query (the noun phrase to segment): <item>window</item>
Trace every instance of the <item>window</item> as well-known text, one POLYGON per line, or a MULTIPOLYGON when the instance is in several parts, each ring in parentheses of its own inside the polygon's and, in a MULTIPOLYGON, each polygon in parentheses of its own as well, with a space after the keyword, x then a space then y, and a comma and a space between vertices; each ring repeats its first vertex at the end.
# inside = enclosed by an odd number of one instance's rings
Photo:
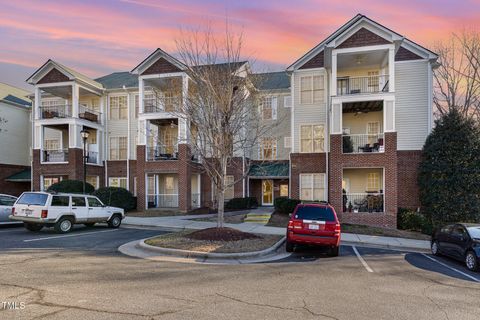
POLYGON ((317 76, 304 76, 300 78, 300 104, 307 104, 324 103, 324 78, 322 74, 317 76))
POLYGON ((286 96, 284 96, 284 107, 286 108, 290 108, 292 105, 292 99, 290 95, 286 96))
POLYGON ((312 220, 318 220, 327 221, 332 222, 330 221, 335 221, 335 216, 331 208, 329 207, 310 206, 306 205, 307 206, 299 206, 295 214, 295 219, 312 220))
POLYGON ((377 122, 368 122, 367 125, 367 134, 372 135, 376 135, 380 133, 380 124, 377 120, 377 122))
POLYGON ((36 205, 40 206, 44 206, 47 200, 48 196, 47 194, 31 193, 23 193, 20 197, 17 202, 17 204, 36 205))
POLYGON ((291 148, 291 137, 284 137, 284 148, 291 148))
POLYGON ((110 137, 110 160, 126 160, 127 158, 127 137, 110 137))
POLYGON ((302 125, 300 128, 300 146, 301 148, 300 152, 307 153, 312 153, 324 152, 324 125, 302 125))
POLYGON ((0 205, 5 206, 13 206, 16 200, 16 198, 15 197, 1 196, 0 197, 0 205))
POLYGON ((96 198, 91 197, 87 197, 88 201, 89 207, 102 207, 102 203, 96 198))
POLYGON ((45 140, 44 141, 44 150, 59 150, 60 148, 59 140, 55 139, 47 139, 45 140))
POLYGON ((263 121, 264 120, 276 120, 277 118, 277 97, 263 97, 260 105, 260 109, 263 121))
POLYGON ((300 174, 300 199, 303 200, 318 201, 325 200, 325 174, 320 173, 318 174, 300 174))
POLYGON ((380 178, 378 173, 376 172, 372 172, 367 174, 367 191, 374 191, 378 192, 380 189, 380 178))
POLYGON ((43 180, 43 189, 41 190, 46 190, 52 185, 61 181, 62 181, 62 177, 44 177, 43 180))
POLYGON ((100 188, 99 187, 98 182, 98 176, 87 176, 86 178, 86 182, 90 184, 96 189, 100 188))
POLYGON ((225 189, 224 196, 224 200, 226 201, 231 199, 234 198, 234 184, 233 186, 234 180, 234 176, 232 175, 227 175, 225 178, 225 185, 228 187, 225 189))
POLYGON ((86 205, 85 197, 72 197, 72 207, 85 207, 86 205))
POLYGON ((127 119, 128 108, 127 105, 127 96, 111 96, 109 99, 110 103, 109 104, 110 111, 109 109, 109 118, 110 120, 114 120, 127 119))
POLYGON ((379 71, 369 71, 368 74, 368 87, 374 89, 378 89, 379 87, 379 71))
POLYGON ((261 141, 260 155, 260 159, 265 160, 276 160, 277 152, 277 146, 276 139, 274 138, 262 138, 261 141))
POLYGON ((52 197, 51 206, 54 206, 59 207, 57 206, 64 207, 68 207, 69 205, 69 197, 67 196, 54 196, 52 197))
POLYGON ((109 186, 112 187, 117 187, 127 189, 127 178, 125 177, 110 177, 109 180, 109 186))
POLYGON ((174 177, 170 176, 166 176, 165 179, 165 188, 166 194, 176 194, 175 181, 174 177))
POLYGON ((288 184, 281 184, 280 187, 280 197, 288 197, 289 191, 288 193, 289 189, 288 191, 289 187, 288 184))

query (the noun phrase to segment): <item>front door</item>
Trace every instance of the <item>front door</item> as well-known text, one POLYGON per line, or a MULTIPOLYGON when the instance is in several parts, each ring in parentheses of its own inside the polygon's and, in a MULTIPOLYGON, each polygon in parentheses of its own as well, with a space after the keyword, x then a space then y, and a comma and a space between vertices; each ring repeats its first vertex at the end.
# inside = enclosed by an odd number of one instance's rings
POLYGON ((262 205, 273 205, 273 180, 262 180, 262 205))

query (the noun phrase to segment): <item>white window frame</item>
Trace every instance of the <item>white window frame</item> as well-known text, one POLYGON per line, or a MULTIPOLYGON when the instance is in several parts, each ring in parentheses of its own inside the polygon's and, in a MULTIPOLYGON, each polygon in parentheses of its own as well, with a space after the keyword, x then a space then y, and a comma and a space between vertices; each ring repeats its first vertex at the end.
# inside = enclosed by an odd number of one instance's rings
POLYGON ((378 172, 369 172, 367 175, 367 179, 366 186, 367 191, 374 191, 379 192, 382 188, 380 178, 380 176, 378 172))
POLYGON ((367 133, 369 135, 375 135, 380 134, 381 130, 380 126, 380 122, 378 121, 369 121, 371 122, 367 122, 366 134, 367 133), (370 131, 371 127, 371 125, 373 125, 377 126, 378 129, 377 132, 372 132, 370 131))
POLYGON ((301 173, 303 174, 299 174, 299 197, 301 200, 312 201, 319 201, 326 200, 327 196, 326 193, 327 189, 326 178, 326 174, 324 173, 301 173), (323 199, 307 199, 302 199, 302 187, 302 180, 306 178, 309 175, 311 179, 310 190, 312 197, 313 198, 314 192, 315 189, 323 189, 323 199), (322 182, 322 188, 315 188, 315 180, 315 176, 319 177, 322 182))
POLYGON ((92 184, 94 187, 95 190, 99 188, 100 187, 99 184, 99 176, 89 175, 87 175, 86 178, 86 182, 92 184), (95 179, 95 183, 93 184, 89 181, 88 182, 89 178, 93 178, 95 179))
POLYGON ((58 182, 63 181, 63 176, 47 176, 49 177, 42 176, 41 179, 41 191, 45 191, 53 184, 58 182), (50 183, 46 188, 45 186, 45 181, 50 181, 50 183), (53 179, 58 179, 58 181, 57 182, 53 182, 53 179))
POLYGON ((260 109, 260 113, 263 121, 264 120, 277 120, 277 102, 278 100, 276 96, 265 96, 261 98, 260 109), (270 111, 270 115, 269 117, 265 117, 265 112, 267 112, 270 111))
POLYGON ((43 143, 43 150, 54 150, 56 151, 61 149, 60 146, 60 140, 58 139, 45 139, 43 143), (56 145, 56 147, 51 147, 51 145, 56 145))
POLYGON ((124 136, 119 136, 115 137, 110 137, 109 140, 109 160, 127 160, 128 154, 127 156, 128 144, 128 138, 124 136), (122 148, 121 147, 120 141, 124 139, 125 141, 125 146, 126 147, 122 148), (112 156, 112 150, 116 148, 117 156, 113 157, 112 156), (122 150, 126 150, 124 152, 125 157, 122 157, 122 150))
POLYGON ((300 153, 324 153, 325 151, 325 139, 326 141, 325 132, 325 125, 323 124, 301 124, 299 127, 299 139, 300 153), (314 139, 314 127, 318 127, 316 126, 322 127, 323 135, 323 143, 321 144, 322 148, 321 149, 323 150, 315 151, 314 148, 314 141, 319 139, 314 139), (302 127, 310 127, 310 130, 311 138, 304 138, 302 136, 302 127), (309 150, 304 150, 303 147, 302 140, 306 140, 310 139, 311 143, 311 149, 309 150))
POLYGON ((300 104, 303 105, 308 105, 324 103, 325 101, 325 77, 322 73, 317 75, 310 75, 300 76, 300 104), (304 79, 310 82, 309 89, 304 89, 302 84, 304 79), (309 99, 303 100, 303 95, 301 95, 305 92, 310 92, 310 95, 309 99), (322 92, 321 97, 321 101, 320 99, 316 100, 315 95, 316 91, 322 92), (315 78, 321 79, 319 81, 323 86, 318 85, 318 88, 315 88, 315 78))
POLYGON ((128 184, 127 177, 109 177, 108 182, 108 186, 111 187, 118 187, 126 189, 128 184), (125 187, 122 186, 123 183, 125 187))
POLYGON ((108 120, 127 120, 128 118, 128 95, 112 95, 108 97, 108 108, 109 106, 108 115, 108 120), (121 104, 122 99, 126 100, 125 101, 125 105, 121 104))
POLYGON ((277 144, 277 139, 273 137, 264 137, 260 139, 259 158, 259 159, 264 160, 277 160, 278 147, 277 144), (273 158, 266 158, 265 155, 264 151, 269 149, 264 147, 267 146, 265 145, 270 146, 272 157, 273 158))

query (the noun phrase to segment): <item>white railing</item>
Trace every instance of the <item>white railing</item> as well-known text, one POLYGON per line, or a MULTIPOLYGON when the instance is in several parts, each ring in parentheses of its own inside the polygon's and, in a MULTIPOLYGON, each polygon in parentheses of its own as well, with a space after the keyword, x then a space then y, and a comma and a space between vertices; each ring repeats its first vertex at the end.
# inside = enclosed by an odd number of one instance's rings
POLYGON ((59 150, 43 150, 43 153, 42 162, 56 163, 59 162, 68 162, 68 149, 63 149, 59 150))
POLYGON ((388 83, 389 75, 376 75, 374 76, 351 77, 337 78, 337 95, 344 95, 359 94, 370 93, 389 92, 388 83))
POLYGON ((148 208, 176 208, 178 207, 178 203, 179 195, 177 194, 148 194, 147 197, 148 204, 148 208))
POLYGON ((144 113, 167 112, 171 112, 178 111, 181 101, 180 97, 173 96, 175 97, 167 97, 155 98, 157 97, 149 98, 144 98, 144 113))
POLYGON ((92 122, 101 123, 101 113, 88 107, 84 105, 79 105, 79 118, 87 120, 92 122))
POLYGON ((363 212, 384 212, 384 193, 343 193, 343 212, 352 212, 356 213, 363 212))
POLYGON ((357 134, 343 135, 342 140, 342 149, 343 153, 373 153, 384 152, 385 148, 384 141, 384 133, 379 133, 377 134, 357 134))
POLYGON ((179 159, 178 158, 178 144, 173 144, 175 145, 159 145, 152 147, 148 147, 146 148, 147 158, 148 161, 171 160, 179 159))
POLYGON ((192 208, 199 208, 200 206, 200 193, 192 193, 191 196, 191 204, 192 208))
POLYGON ((72 106, 68 104, 64 104, 66 105, 62 105, 42 106, 40 108, 40 113, 41 119, 46 119, 63 118, 67 118, 71 117, 71 112, 72 106))

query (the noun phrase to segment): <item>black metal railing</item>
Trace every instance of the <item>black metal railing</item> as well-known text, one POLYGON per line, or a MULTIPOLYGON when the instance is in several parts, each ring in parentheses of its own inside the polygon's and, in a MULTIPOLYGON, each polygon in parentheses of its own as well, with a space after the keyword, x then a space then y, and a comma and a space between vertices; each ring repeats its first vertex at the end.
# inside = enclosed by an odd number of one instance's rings
POLYGON ((351 77, 337 78, 337 95, 344 95, 361 94, 370 93, 389 92, 388 83, 389 75, 376 75, 374 76, 351 77))
POLYGON ((384 193, 375 193, 343 193, 343 211, 346 212, 360 213, 371 212, 384 212, 384 193))
POLYGON ((377 134, 357 134, 343 135, 342 140, 342 147, 343 153, 373 153, 384 152, 385 147, 384 144, 384 133, 379 133, 377 134))
POLYGON ((43 106, 40 107, 40 111, 41 119, 46 119, 63 118, 67 118, 71 117, 71 112, 72 106, 67 104, 63 105, 43 106))
POLYGON ((174 160, 178 159, 178 144, 174 144, 176 145, 159 145, 152 147, 146 147, 147 159, 149 161, 170 160, 174 160))

